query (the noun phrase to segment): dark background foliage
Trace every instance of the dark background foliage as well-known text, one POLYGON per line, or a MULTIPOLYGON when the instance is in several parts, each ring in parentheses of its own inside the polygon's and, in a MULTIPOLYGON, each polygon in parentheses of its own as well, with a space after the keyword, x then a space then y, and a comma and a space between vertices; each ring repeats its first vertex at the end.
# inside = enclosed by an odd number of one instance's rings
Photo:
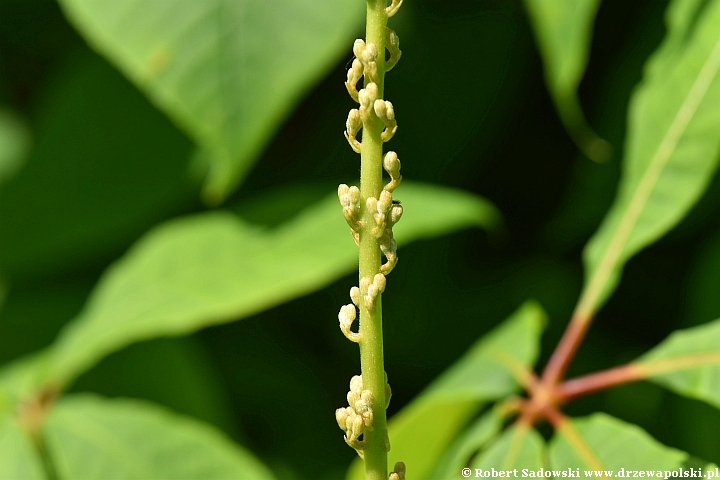
MULTIPOLYGON (((589 67, 579 93, 591 123, 616 149, 608 164, 593 164, 578 153, 559 121, 542 80, 541 63, 520 2, 502 0, 414 0, 392 22, 402 39, 403 59, 388 78, 388 94, 397 108, 400 128, 392 147, 401 154, 405 178, 443 183, 477 192, 496 203, 506 218, 506 231, 495 238, 473 230, 403 248, 384 303, 386 363, 394 394, 389 413, 394 414, 477 339, 529 297, 538 299, 550 314, 541 363, 548 357, 570 315, 582 283, 581 250, 611 203, 619 174, 627 101, 642 72, 643 62, 662 39, 665 0, 604 0, 598 14, 589 67)), ((89 49, 65 21, 56 3, 46 0, 4 0, 0 2, 0 100, 26 115, 34 134, 34 149, 23 171, 0 191, 0 270, 10 286, 6 304, 0 308, 0 360, 5 362, 49 344, 60 327, 77 313, 101 272, 150 227, 165 219, 206 208, 199 201, 200 182, 188 167, 193 145, 118 72, 89 49)), ((343 404, 348 378, 359 370, 357 350, 338 332, 336 314, 354 280, 347 276, 324 290, 238 322, 206 329, 190 337, 143 342, 111 356, 77 381, 72 390, 149 399, 215 424, 259 454, 287 478, 340 478, 355 452, 345 446, 332 412, 343 404)), ((629 262, 618 292, 602 310, 570 373, 577 374, 630 360, 678 328, 720 317, 716 291, 717 239, 720 184, 716 179, 699 205, 671 234, 629 262)), ((275 224, 359 172, 358 162, 341 135, 350 101, 343 87, 347 55, 289 117, 237 194, 225 203, 232 208, 245 200, 268 203, 267 215, 256 221, 275 224), (273 209, 272 194, 277 187, 296 192, 299 203, 291 210, 273 209)), ((711 461, 720 462, 720 413, 702 403, 679 397, 646 382, 587 397, 567 407, 571 415, 603 410, 644 427, 661 441, 711 461)))

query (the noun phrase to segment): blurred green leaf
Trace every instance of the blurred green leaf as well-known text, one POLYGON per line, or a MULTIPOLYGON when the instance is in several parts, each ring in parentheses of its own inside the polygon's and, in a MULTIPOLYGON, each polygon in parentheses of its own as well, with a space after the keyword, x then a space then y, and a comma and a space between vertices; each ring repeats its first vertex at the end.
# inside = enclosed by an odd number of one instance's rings
POLYGON ((29 437, 10 415, 0 415, 0 480, 41 480, 45 478, 41 459, 37 453, 29 437))
POLYGON ((220 201, 237 186, 280 123, 306 90, 322 76, 343 52, 350 56, 352 32, 362 25, 364 2, 345 0, 319 3, 307 0, 288 0, 284 1, 250 0, 239 1, 215 0, 202 1, 128 0, 109 2, 102 0, 61 0, 61 4, 69 18, 95 48, 106 56, 205 149, 210 165, 205 194, 210 201, 220 201))
POLYGON ((674 391, 678 394, 705 401, 720 409, 720 319, 706 324, 673 332, 668 338, 640 358, 635 364, 640 368, 649 372, 648 380, 659 384, 674 391))
POLYGON ((596 161, 607 161, 612 153, 608 143, 597 136, 587 123, 578 96, 578 88, 588 62, 592 37, 594 19, 601 0, 525 0, 524 3, 530 18, 544 64, 545 80, 562 121, 575 142, 585 155, 596 161))
POLYGON ((34 146, 24 168, 0 190, 0 267, 10 280, 35 278, 69 269, 79 270, 95 263, 105 264, 118 256, 145 231, 160 221, 176 214, 197 202, 198 189, 187 177, 187 161, 192 144, 126 80, 101 58, 88 50, 82 48, 63 60, 48 78, 46 87, 39 91, 33 129, 34 146))
POLYGON ((134 479, 225 479, 270 480, 275 478, 266 467, 246 450, 233 443, 215 428, 191 418, 181 416, 147 402, 132 400, 110 400, 92 395, 70 395, 60 399, 48 415, 44 430, 46 447, 60 478, 97 479, 121 478, 134 479))
POLYGON ((537 470, 545 466, 544 455, 545 443, 541 435, 534 429, 516 424, 506 430, 495 443, 473 461, 470 465, 472 469, 494 470, 526 469, 537 470))
POLYGON ((633 96, 629 110, 629 122, 624 169, 615 203, 585 250, 586 282, 581 309, 583 314, 590 315, 605 301, 617 284, 624 263, 637 252, 656 240, 679 222, 704 191, 716 168, 720 142, 720 80, 717 74, 720 67, 720 31, 716 28, 720 19, 720 1, 713 0, 706 8, 681 50, 672 52, 673 62, 666 61, 667 48, 661 47, 648 62, 643 82, 633 96))
POLYGON ((428 476, 429 479, 446 480, 455 480, 462 468, 468 465, 473 456, 484 448, 502 429, 504 419, 495 410, 493 408, 479 418, 449 446, 433 470, 428 476))
POLYGON ((20 168, 30 150, 30 132, 28 127, 22 119, 15 113, 4 107, 0 107, 0 186, 16 173, 20 168))
MULTIPOLYGON (((534 302, 527 302, 498 327, 475 343, 468 352, 437 379, 409 405, 393 417, 389 423, 389 435, 392 447, 388 455, 390 465, 402 460, 415 479, 430 480, 429 475, 450 443, 472 415, 476 413, 484 402, 503 398, 515 392, 520 384, 518 378, 531 370, 539 352, 540 337, 546 318, 542 308, 534 302)), ((364 478, 362 463, 356 460, 348 472, 347 480, 359 480, 364 478)))
POLYGON ((603 413, 597 413, 584 418, 570 419, 567 424, 558 431, 549 444, 548 456, 551 469, 573 469, 611 470, 617 473, 621 468, 637 470, 649 470, 655 472, 659 470, 672 470, 680 467, 688 457, 686 453, 662 445, 639 427, 625 422, 603 413))
MULTIPOLYGON (((171 221, 153 230, 137 243, 128 254, 105 273, 79 317, 64 329, 51 349, 51 381, 64 384, 108 354, 134 342, 162 336, 183 335, 207 326, 236 320, 323 287, 356 266, 356 251, 334 193, 279 227, 269 230, 248 224, 228 212, 207 213, 171 221)), ((404 203, 406 214, 396 230, 396 238, 400 244, 420 238, 439 235, 467 226, 496 227, 500 218, 494 207, 485 200, 472 194, 451 189, 407 182, 397 190, 404 203)))
POLYGON ((71 390, 77 392, 89 391, 109 397, 126 397, 143 399, 164 405, 174 411, 215 425, 230 434, 235 435, 235 422, 225 385, 203 346, 194 336, 175 338, 162 338, 136 344, 108 356, 97 365, 79 378, 71 390))

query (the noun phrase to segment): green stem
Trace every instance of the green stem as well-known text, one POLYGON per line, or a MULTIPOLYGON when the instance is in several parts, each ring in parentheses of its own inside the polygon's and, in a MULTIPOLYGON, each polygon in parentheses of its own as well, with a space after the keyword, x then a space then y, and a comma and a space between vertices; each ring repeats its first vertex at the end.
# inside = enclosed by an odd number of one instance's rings
MULTIPOLYGON (((383 347, 381 297, 377 297, 373 310, 362 305, 360 309, 360 347, 363 388, 372 392, 374 401, 373 409, 373 429, 364 433, 364 457, 366 480, 387 480, 388 476, 386 443, 387 435, 387 428, 385 394, 385 377, 383 347)), ((363 129, 361 156, 361 217, 364 226, 360 233, 359 256, 359 278, 367 277, 371 279, 379 272, 382 260, 378 240, 371 232, 374 221, 372 214, 365 206, 368 197, 379 198, 383 187, 382 174, 382 154, 383 144, 381 137, 383 126, 382 121, 373 115, 374 120, 373 125, 365 125, 363 129)), ((385 64, 385 32, 387 21, 385 10, 386 5, 384 0, 367 0, 366 42, 375 44, 379 53, 377 60, 379 97, 383 99, 385 64)))

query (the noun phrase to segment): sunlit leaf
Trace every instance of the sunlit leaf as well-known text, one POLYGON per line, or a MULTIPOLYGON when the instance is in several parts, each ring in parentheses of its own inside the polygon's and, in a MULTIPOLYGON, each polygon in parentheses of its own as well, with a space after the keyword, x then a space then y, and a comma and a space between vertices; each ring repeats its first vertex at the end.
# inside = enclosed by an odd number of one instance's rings
POLYGON ((622 421, 603 413, 597 413, 588 417, 572 419, 556 433, 549 445, 548 457, 551 469, 559 470, 576 469, 585 470, 612 471, 616 473, 622 468, 636 470, 660 471, 677 469, 689 456, 681 451, 664 446, 639 427, 622 421))
POLYGON ((607 160, 611 153, 609 145, 595 134, 587 123, 580 104, 577 91, 589 59, 594 20, 601 0, 524 0, 525 6, 530 18, 544 64, 545 80, 563 122, 580 149, 590 158, 597 161, 607 160))
MULTIPOLYGON (((389 423, 389 435, 392 447, 389 453, 390 465, 402 460, 415 479, 431 480, 430 474, 448 446, 472 415, 476 413, 483 403, 505 397, 515 392, 519 385, 518 378, 531 369, 538 355, 540 338, 545 322, 545 315, 540 306, 529 301, 498 327, 480 340, 409 405, 392 418, 389 423)), ((357 460, 348 473, 348 480, 359 480, 363 478, 362 464, 357 460)))
POLYGON ((270 1, 266 0, 178 0, 170 2, 163 0, 61 0, 61 4, 68 17, 95 48, 105 55, 178 124, 207 152, 210 169, 205 191, 209 200, 220 201, 239 183, 279 124, 303 94, 344 53, 350 55, 353 33, 362 23, 365 3, 349 0, 318 2, 303 0, 270 1))
MULTIPOLYGON (((357 251, 341 213, 336 194, 332 194, 275 229, 266 229, 246 223, 230 212, 212 212, 171 221, 151 231, 132 248, 128 254, 105 273, 79 317, 64 329, 50 351, 50 381, 62 384, 84 371, 108 354, 134 342, 161 336, 183 335, 207 326, 237 320, 325 286, 357 265, 357 251)), ((440 235, 463 227, 478 226, 489 228, 496 226, 499 218, 495 208, 480 197, 456 190, 407 182, 397 190, 397 196, 403 200, 406 213, 396 229, 396 239, 401 244, 420 238, 440 235)))
POLYGON ((615 203, 584 252, 587 282, 578 314, 590 316, 608 296, 617 284, 624 263, 636 253, 660 237, 680 221, 704 191, 716 168, 720 143, 720 87, 720 30, 716 27, 720 21, 720 1, 712 1, 705 9, 685 41, 671 49, 661 47, 648 62, 643 80, 633 96, 630 106, 628 131, 622 177, 615 203), (667 55, 671 55, 673 61, 667 61, 667 55))
POLYGON ((506 430, 496 442, 474 460, 470 466, 473 470, 478 469, 490 471, 524 469, 536 471, 545 466, 544 455, 545 443, 541 435, 532 428, 519 425, 514 425, 506 430))
POLYGON ((483 449, 502 429, 504 419, 493 409, 483 415, 479 418, 449 446, 428 477, 432 479, 443 480, 454 480, 462 469, 468 465, 473 456, 483 449))
POLYGON ((702 400, 720 408, 720 319, 706 324, 674 332, 665 340, 640 358, 636 365, 642 370, 647 372, 648 380, 657 383, 685 396, 702 400))
POLYGON ((42 461, 35 449, 29 436, 25 433, 10 415, 0 415, 0 480, 41 480, 46 478, 42 465, 42 461))
POLYGON ((60 478, 97 479, 220 479, 268 480, 275 478, 266 467, 246 450, 234 444, 217 429, 196 420, 178 415, 151 403, 133 400, 110 400, 92 395, 70 395, 59 400, 47 418, 44 431, 48 452, 60 478))

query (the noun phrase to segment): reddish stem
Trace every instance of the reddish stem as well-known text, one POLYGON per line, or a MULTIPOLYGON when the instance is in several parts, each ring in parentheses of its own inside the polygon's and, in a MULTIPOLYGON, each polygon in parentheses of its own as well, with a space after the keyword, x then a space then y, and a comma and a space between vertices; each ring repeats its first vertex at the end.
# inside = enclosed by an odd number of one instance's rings
POLYGON ((542 377, 543 383, 548 386, 556 385, 563 376, 586 334, 591 322, 589 317, 580 316, 576 313, 571 320, 555 350, 551 356, 543 372, 542 377))
POLYGON ((648 375, 634 364, 627 364, 621 366, 582 376, 563 382, 554 389, 553 396, 557 402, 564 403, 573 399, 595 392, 616 386, 644 379, 648 375))

